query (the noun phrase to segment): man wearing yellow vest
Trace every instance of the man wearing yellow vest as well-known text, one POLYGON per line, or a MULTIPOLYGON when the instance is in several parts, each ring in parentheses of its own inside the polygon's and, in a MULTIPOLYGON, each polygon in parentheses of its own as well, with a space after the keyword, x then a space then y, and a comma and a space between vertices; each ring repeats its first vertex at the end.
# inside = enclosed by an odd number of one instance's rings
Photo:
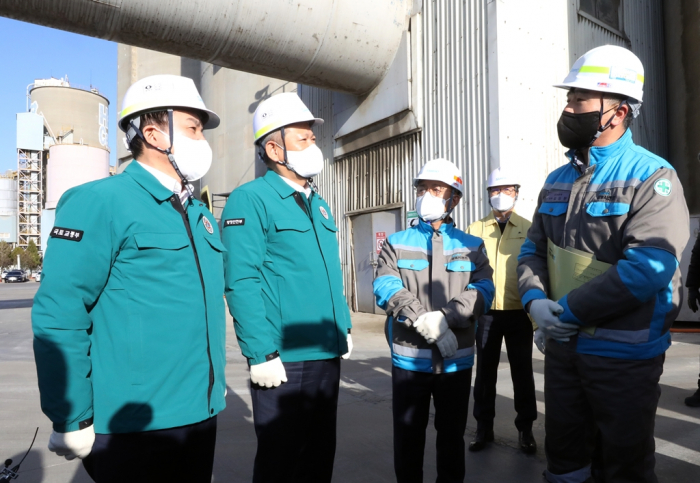
POLYGON ((474 390, 474 416, 477 421, 477 434, 469 446, 470 451, 480 451, 490 442, 494 440, 493 423, 495 415, 496 386, 502 342, 505 338, 514 390, 514 405, 517 413, 515 424, 519 434, 519 446, 527 454, 536 453, 537 447, 532 432, 532 425, 537 416, 536 400, 532 364, 533 327, 521 303, 518 290, 517 258, 531 223, 514 212, 520 186, 518 178, 498 167, 490 174, 487 184, 491 214, 467 227, 467 233, 483 239, 494 275, 495 295, 490 311, 479 319, 476 336, 477 357, 474 390))

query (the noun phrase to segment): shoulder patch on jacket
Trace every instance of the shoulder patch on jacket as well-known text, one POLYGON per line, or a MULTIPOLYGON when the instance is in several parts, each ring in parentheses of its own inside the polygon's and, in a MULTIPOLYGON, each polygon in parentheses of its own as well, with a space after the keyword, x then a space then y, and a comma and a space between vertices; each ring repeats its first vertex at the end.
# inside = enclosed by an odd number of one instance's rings
POLYGON ((663 178, 656 180, 654 187, 654 191, 658 194, 665 197, 670 195, 672 190, 672 184, 670 180, 663 178))
POLYGON ((81 241, 84 233, 84 231, 58 227, 54 227, 50 233, 50 237, 64 239, 78 242, 81 241))
POLYGON ((245 218, 238 218, 236 219, 231 219, 225 220, 224 225, 225 227, 234 226, 240 226, 245 224, 245 218))

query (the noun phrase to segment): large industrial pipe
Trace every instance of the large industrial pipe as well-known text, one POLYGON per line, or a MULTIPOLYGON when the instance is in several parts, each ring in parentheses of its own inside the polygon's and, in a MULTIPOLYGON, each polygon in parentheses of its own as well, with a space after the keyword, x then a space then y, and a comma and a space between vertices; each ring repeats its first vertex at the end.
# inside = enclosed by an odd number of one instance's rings
POLYGON ((232 69, 360 95, 371 91, 387 73, 400 43, 414 0, 127 0, 1 0, 0 7, 1 16, 204 61, 232 69))

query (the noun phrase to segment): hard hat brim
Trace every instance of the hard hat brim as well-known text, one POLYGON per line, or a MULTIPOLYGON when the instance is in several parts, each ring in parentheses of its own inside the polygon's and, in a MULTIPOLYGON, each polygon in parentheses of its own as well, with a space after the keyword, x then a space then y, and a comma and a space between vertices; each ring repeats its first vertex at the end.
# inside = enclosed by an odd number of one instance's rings
POLYGON ((615 94, 623 96, 627 96, 628 98, 633 99, 640 102, 640 103, 644 101, 631 96, 626 92, 622 92, 617 89, 592 89, 590 85, 582 82, 578 82, 574 81, 574 82, 558 84, 553 85, 553 87, 562 89, 569 90, 573 88, 582 89, 594 92, 599 92, 605 94, 615 94))
POLYGON ((193 110, 205 114, 207 118, 203 125, 203 130, 214 129, 220 125, 220 117, 214 112, 208 109, 203 109, 198 107, 188 106, 163 106, 153 107, 148 109, 138 110, 128 114, 118 121, 118 126, 123 132, 127 132, 128 128, 128 121, 149 112, 167 111, 168 109, 179 110, 193 110))

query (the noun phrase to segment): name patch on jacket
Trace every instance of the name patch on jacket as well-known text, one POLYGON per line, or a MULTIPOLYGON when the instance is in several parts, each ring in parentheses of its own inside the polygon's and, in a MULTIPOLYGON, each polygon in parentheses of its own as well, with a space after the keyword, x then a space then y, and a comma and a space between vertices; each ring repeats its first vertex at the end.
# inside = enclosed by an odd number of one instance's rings
POLYGON ((245 224, 245 218, 240 218, 238 219, 231 219, 225 220, 224 225, 225 227, 234 226, 240 226, 245 224))
POLYGON ((78 242, 81 241, 84 233, 84 231, 64 228, 58 227, 54 227, 50 233, 50 237, 59 238, 78 242))
POLYGON ((570 196, 570 191, 550 191, 546 196, 543 202, 567 203, 568 203, 570 196))

